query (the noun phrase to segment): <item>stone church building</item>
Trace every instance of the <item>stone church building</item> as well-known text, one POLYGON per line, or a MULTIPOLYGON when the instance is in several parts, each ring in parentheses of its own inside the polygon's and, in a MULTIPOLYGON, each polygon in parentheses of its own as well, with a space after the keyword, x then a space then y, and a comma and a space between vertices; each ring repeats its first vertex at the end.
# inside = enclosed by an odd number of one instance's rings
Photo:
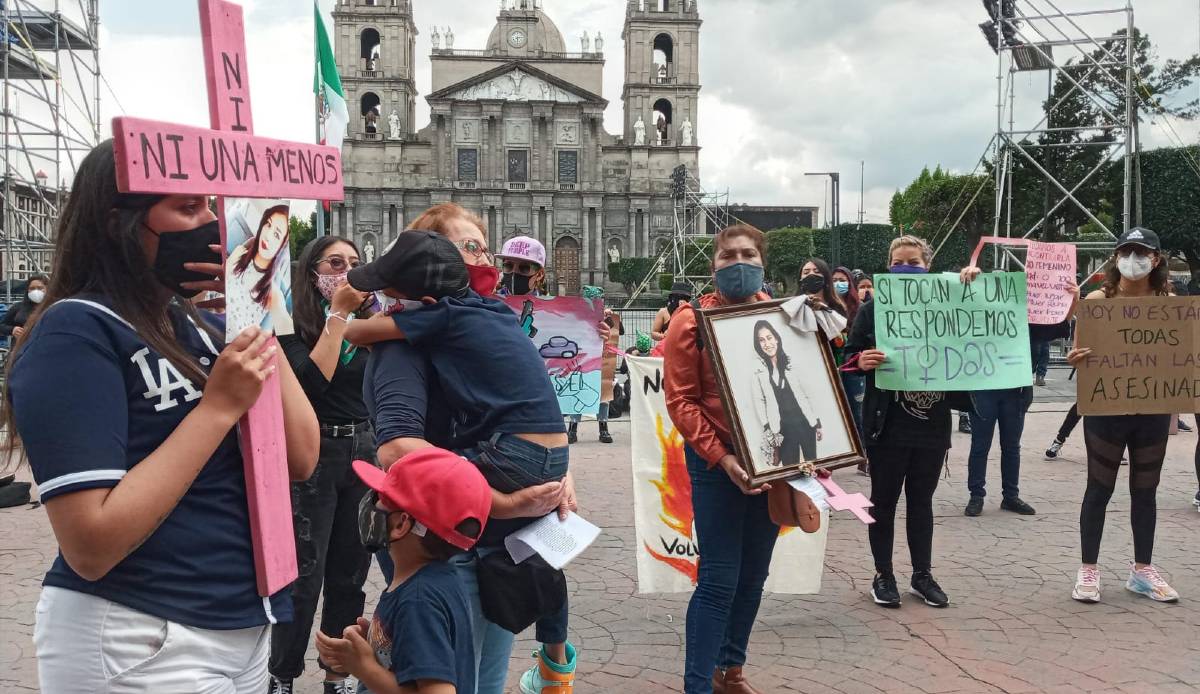
POLYGON ((601 34, 576 33, 570 46, 539 0, 502 0, 487 46, 480 48, 456 48, 452 29, 434 28, 418 46, 419 0, 339 0, 334 10, 335 50, 352 118, 343 151, 347 199, 332 209, 332 233, 355 238, 365 256, 373 257, 427 207, 451 200, 479 214, 488 225, 493 250, 515 235, 531 235, 546 244, 552 289, 561 294, 577 294, 583 284, 604 285, 609 263, 624 257, 653 255, 669 243, 675 226, 670 174, 681 163, 699 178, 698 116, 700 19, 695 0, 628 0, 623 32, 624 102, 623 132, 613 135, 604 130, 604 113, 609 101, 602 92, 607 43, 601 34), (415 51, 432 50, 432 93, 424 96, 431 108, 431 121, 419 128, 416 120, 415 51))

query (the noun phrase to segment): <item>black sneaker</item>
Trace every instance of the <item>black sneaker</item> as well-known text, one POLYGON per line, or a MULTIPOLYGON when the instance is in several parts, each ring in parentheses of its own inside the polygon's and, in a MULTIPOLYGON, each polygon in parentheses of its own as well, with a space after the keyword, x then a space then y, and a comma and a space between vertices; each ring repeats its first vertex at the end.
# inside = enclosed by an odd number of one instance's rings
POLYGON ((573 444, 577 443, 578 439, 578 425, 575 423, 571 423, 568 428, 568 443, 573 444))
POLYGON ((1020 515, 1029 516, 1036 515, 1035 509, 1019 498, 1014 498, 1010 499, 1004 499, 1001 504, 1001 509, 1019 514, 1020 515))
POLYGON ((939 608, 943 608, 949 606, 949 599, 928 570, 914 573, 911 580, 911 592, 922 598, 927 605, 939 608))
POLYGON ((901 601, 896 581, 893 573, 878 573, 872 583, 871 596, 876 604, 888 608, 897 608, 901 606, 901 601))
POLYGON ((271 675, 269 685, 268 694, 293 694, 293 680, 281 680, 271 675))
POLYGON ((1179 431, 1187 433, 1193 430, 1191 426, 1187 424, 1180 418, 1177 422, 1177 427, 1179 431))
POLYGON ((972 496, 965 508, 964 515, 970 517, 977 517, 981 515, 984 507, 984 497, 976 496, 972 496))
POLYGON ((1055 439, 1050 446, 1045 452, 1045 456, 1047 460, 1053 460, 1057 459, 1060 452, 1065 443, 1055 438, 1055 439))
POLYGON ((1200 492, 1199 490, 1193 500, 1193 504, 1196 506, 1199 511, 1200 509, 1200 492))
POLYGON ((961 433, 968 434, 972 433, 972 430, 969 417, 966 413, 959 413, 958 431, 961 433))
POLYGON ((355 694, 357 687, 356 687, 349 678, 337 681, 325 681, 323 684, 323 694, 355 694))

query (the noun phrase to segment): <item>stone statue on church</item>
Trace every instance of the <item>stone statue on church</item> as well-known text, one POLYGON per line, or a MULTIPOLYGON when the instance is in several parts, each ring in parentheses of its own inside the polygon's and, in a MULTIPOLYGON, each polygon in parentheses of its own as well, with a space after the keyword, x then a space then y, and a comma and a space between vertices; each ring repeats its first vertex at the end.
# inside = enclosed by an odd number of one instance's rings
POLYGON ((374 261, 376 252, 375 246, 372 242, 368 241, 363 248, 363 255, 366 263, 370 263, 374 261))
POLYGON ((610 246, 608 250, 608 255, 610 264, 615 264, 621 262, 621 252, 619 246, 615 245, 610 246))
POLYGON ((435 51, 440 49, 440 34, 437 27, 435 25, 431 31, 431 37, 432 47, 435 51))
POLYGON ((595 39, 595 53, 603 53, 604 45, 604 40, 602 36, 601 32, 597 32, 595 39))
POLYGON ((582 51, 584 53, 589 53, 591 48, 591 42, 588 32, 584 31, 581 37, 582 51))
POLYGON ((388 119, 391 139, 396 140, 401 139, 401 119, 396 109, 393 109, 388 119))
POLYGON ((448 26, 446 29, 445 40, 447 50, 452 50, 454 47, 455 39, 455 35, 451 27, 448 26))
POLYGON ((666 118, 661 114, 659 114, 656 124, 656 139, 657 145, 662 146, 667 139, 668 129, 666 118))
POLYGON ((692 146, 693 142, 693 126, 690 120, 686 118, 680 128, 680 146, 692 146))
POLYGON ((641 146, 646 144, 646 124, 640 115, 634 125, 635 141, 635 145, 641 146))
POLYGON ((660 82, 665 82, 668 77, 668 69, 666 65, 658 65, 657 76, 660 82))

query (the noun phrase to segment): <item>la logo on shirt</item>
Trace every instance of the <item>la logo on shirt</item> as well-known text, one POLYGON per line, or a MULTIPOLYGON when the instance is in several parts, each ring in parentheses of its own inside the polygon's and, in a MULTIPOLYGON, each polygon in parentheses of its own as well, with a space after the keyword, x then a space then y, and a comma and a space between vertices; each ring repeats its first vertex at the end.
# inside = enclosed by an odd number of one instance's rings
POLYGON ((155 412, 162 412, 181 404, 175 397, 176 390, 182 391, 183 402, 192 402, 202 397, 202 393, 196 389, 193 383, 181 374, 171 362, 161 357, 157 358, 158 376, 156 380, 149 361, 150 348, 142 348, 130 358, 138 366, 146 387, 144 398, 148 400, 158 398, 155 408, 155 412))

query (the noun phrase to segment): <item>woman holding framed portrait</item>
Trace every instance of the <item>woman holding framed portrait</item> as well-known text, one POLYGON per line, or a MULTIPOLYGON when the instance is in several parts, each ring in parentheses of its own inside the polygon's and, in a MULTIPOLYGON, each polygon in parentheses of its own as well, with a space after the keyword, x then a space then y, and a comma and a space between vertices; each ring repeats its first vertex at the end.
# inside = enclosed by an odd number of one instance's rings
POLYGON ((764 441, 770 450, 764 449, 764 456, 776 467, 788 467, 817 459, 817 442, 821 440, 821 423, 807 394, 792 376, 792 363, 786 352, 779 332, 766 320, 760 320, 754 326, 754 348, 759 358, 754 371, 754 397, 755 411, 765 430, 764 441))

